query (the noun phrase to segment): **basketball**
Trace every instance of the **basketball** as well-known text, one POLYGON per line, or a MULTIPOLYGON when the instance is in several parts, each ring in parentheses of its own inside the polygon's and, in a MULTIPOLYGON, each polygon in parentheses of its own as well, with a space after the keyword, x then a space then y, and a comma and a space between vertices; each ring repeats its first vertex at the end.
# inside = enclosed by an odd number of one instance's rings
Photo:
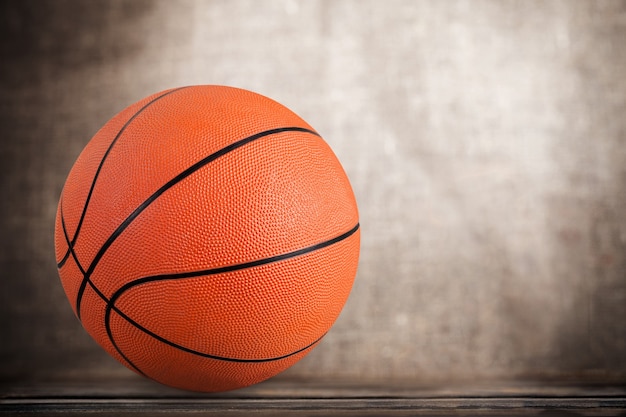
POLYGON ((61 283, 75 314, 92 338, 123 365, 143 376, 177 388, 208 392, 226 391, 252 385, 280 373, 308 354, 324 337, 338 317, 350 293, 357 270, 360 236, 357 206, 349 180, 333 151, 314 129, 292 111, 267 97, 245 90, 222 86, 191 86, 162 91, 127 107, 105 124, 87 144, 70 171, 59 200, 55 224, 55 253, 61 283))

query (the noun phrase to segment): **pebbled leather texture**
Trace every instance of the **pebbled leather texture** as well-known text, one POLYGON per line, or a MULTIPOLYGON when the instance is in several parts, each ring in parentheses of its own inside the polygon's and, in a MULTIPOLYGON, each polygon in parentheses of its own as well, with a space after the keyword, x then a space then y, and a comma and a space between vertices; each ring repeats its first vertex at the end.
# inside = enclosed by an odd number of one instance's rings
POLYGON ((222 391, 254 384, 281 372, 307 354, 332 326, 350 293, 358 262, 360 233, 357 206, 348 178, 331 149, 305 121, 283 106, 261 95, 235 88, 219 86, 194 86, 160 92, 132 105, 111 119, 92 139, 77 160, 68 177, 60 199, 55 228, 56 256, 62 283, 72 307, 91 336, 114 357, 132 370, 170 386, 199 391, 222 391))

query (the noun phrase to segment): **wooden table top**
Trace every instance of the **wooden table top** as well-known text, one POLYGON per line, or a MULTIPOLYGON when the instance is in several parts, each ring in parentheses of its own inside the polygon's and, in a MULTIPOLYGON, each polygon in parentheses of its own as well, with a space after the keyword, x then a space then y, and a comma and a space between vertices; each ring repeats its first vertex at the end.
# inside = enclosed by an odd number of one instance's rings
POLYGON ((100 379, 52 378, 24 381, 5 381, 0 384, 0 415, 48 415, 133 416, 156 415, 178 416, 187 415, 244 415, 277 416, 289 415, 386 416, 403 416, 407 415, 428 416, 456 415, 467 416, 524 415, 626 416, 626 383, 595 383, 511 381, 507 382, 436 384, 388 382, 308 381, 277 378, 245 389, 223 393, 210 394, 181 391, 162 386, 147 380, 134 377, 104 377, 100 379))

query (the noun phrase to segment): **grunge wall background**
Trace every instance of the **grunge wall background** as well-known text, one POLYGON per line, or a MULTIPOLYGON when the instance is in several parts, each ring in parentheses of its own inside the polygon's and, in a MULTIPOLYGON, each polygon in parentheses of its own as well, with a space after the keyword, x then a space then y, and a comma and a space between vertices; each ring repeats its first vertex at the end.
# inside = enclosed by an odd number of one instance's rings
POLYGON ((310 378, 410 379, 420 381, 493 378, 539 378, 626 379, 626 1, 592 1, 307 1, 139 1, 1 1, 0 6, 0 164, 2 198, 0 202, 0 374, 5 381, 64 375, 130 375, 89 338, 73 315, 57 277, 53 248, 53 222, 57 200, 67 173, 84 144, 113 114, 144 96, 170 87, 193 84, 224 84, 250 89, 285 104, 314 126, 336 151, 354 185, 361 212, 362 250, 358 279, 342 316, 320 346, 285 375, 310 378))

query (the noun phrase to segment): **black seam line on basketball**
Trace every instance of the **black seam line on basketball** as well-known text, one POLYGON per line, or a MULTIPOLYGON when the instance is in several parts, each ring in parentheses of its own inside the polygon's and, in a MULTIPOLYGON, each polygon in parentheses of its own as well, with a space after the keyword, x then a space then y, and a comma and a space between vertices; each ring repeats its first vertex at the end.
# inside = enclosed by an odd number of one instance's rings
MULTIPOLYGON (((246 359, 228 358, 196 351, 192 349, 179 345, 164 338, 154 333, 141 325, 129 317, 114 305, 115 303, 123 293, 136 286, 150 282, 191 278, 208 275, 212 275, 240 270, 285 260, 299 256, 327 247, 344 240, 353 235, 359 228, 359 222, 352 229, 336 237, 320 243, 298 250, 279 255, 258 260, 224 267, 192 272, 175 274, 167 274, 149 277, 140 278, 127 283, 115 292, 107 302, 105 313, 105 327, 108 335, 114 347, 123 355, 113 338, 110 322, 111 312, 112 310, 138 329, 158 340, 175 348, 200 356, 218 360, 236 362, 266 362, 280 360, 304 351, 320 340, 321 338, 311 344, 297 351, 279 357, 262 359, 246 359)), ((93 282, 89 284, 93 287, 93 282)), ((134 364, 130 364, 136 368, 134 364)))
MULTIPOLYGON (((320 341, 326 334, 325 333, 320 337, 310 344, 293 352, 278 357, 255 359, 232 358, 200 352, 195 350, 175 343, 145 328, 114 306, 111 309, 130 324, 155 339, 176 349, 198 356, 210 359, 228 362, 245 363, 262 363, 276 361, 288 358, 304 351, 310 348, 320 341)), ((112 340, 113 345, 124 358, 136 369, 141 373, 146 375, 122 353, 117 344, 112 340)), ((110 311, 106 318, 107 328, 107 334, 111 339, 113 338, 110 322, 110 311)))
MULTIPOLYGON (((75 245, 85 217, 88 205, 89 205, 94 189, 98 178, 105 161, 110 153, 113 147, 126 129, 135 118, 155 102, 168 95, 180 90, 189 87, 181 87, 169 91, 153 99, 142 107, 128 119, 119 131, 109 146, 100 162, 93 179, 86 199, 74 236, 71 240, 70 248, 75 245)), ((61 261, 57 262, 57 268, 62 268, 64 264, 67 260, 70 254, 70 250, 69 247, 61 261)))
MULTIPOLYGON (((135 364, 131 362, 125 354, 120 350, 111 338, 111 341, 118 352, 127 363, 131 366, 139 373, 145 376, 144 372, 138 368, 135 364)), ((60 212, 63 233, 66 241, 68 245, 70 244, 70 240, 67 231, 63 215, 62 205, 60 207, 61 214, 60 212)), ((71 255, 79 269, 84 276, 85 272, 78 259, 73 247, 69 246, 71 255)), ((89 281, 89 284, 100 297, 107 302, 106 296, 89 281)))
MULTIPOLYGON (((118 352, 128 364, 132 366, 137 372, 145 376, 144 372, 139 369, 135 364, 131 362, 128 358, 117 346, 110 336, 111 341, 118 352)), ((67 231, 63 215, 62 205, 60 209, 61 213, 60 214, 61 218, 62 228, 66 242, 70 244, 70 240, 67 231)), ((83 275, 86 274, 78 259, 73 247, 70 246, 70 253, 76 264, 83 275)), ((89 283, 94 290, 100 297, 106 301, 106 296, 95 287, 90 281, 89 283)))
POLYGON ((355 226, 348 231, 331 239, 300 249, 290 252, 274 256, 237 264, 214 268, 204 270, 194 271, 172 274, 165 274, 147 277, 139 278, 129 282, 116 291, 108 302, 113 305, 117 298, 129 289, 139 285, 154 281, 173 280, 225 273, 251 268, 281 261, 300 256, 332 245, 346 239, 355 233, 360 227, 359 222, 355 226))
MULTIPOLYGON (((130 365, 138 372, 143 375, 146 375, 135 364, 131 362, 128 358, 118 347, 110 336, 112 343, 118 352, 124 359, 130 365)), ((61 205, 60 212, 62 227, 65 239, 68 244, 70 243, 69 234, 68 236, 63 214, 62 206, 61 205)), ((79 269, 84 276, 85 272, 78 259, 73 247, 70 246, 70 251, 71 255, 79 269)), ((97 295, 103 299, 104 301, 108 303, 108 300, 104 294, 89 280, 89 284, 97 295)))
MULTIPOLYGON (((65 222, 62 207, 62 205, 60 205, 60 211, 61 223, 64 236, 65 240, 68 245, 70 244, 70 241, 65 222)), ((85 271, 77 257, 77 256, 72 246, 69 246, 69 251, 76 264, 80 271, 83 275, 84 277, 85 271)))
MULTIPOLYGON (((118 347, 113 340, 112 342, 114 346, 118 352, 127 363, 131 366, 139 373, 142 375, 146 376, 144 372, 135 365, 118 347)), ((89 285, 100 298, 106 302, 108 301, 107 297, 89 280, 88 283, 89 285)))
MULTIPOLYGON (((63 233, 66 241, 69 246, 70 241, 64 219, 62 205, 60 205, 60 214, 63 233)), ((118 352, 136 371, 143 375, 145 375, 143 371, 142 371, 128 359, 126 355, 120 350, 111 338, 111 341, 118 352)), ((70 253, 76 264, 84 277, 85 272, 78 259, 73 247, 70 246, 70 253)), ((89 280, 89 285, 93 288, 94 292, 99 296, 106 302, 108 303, 108 300, 104 294, 89 280)))
MULTIPOLYGON (((147 376, 140 368, 136 365, 124 354, 122 350, 117 344, 114 339, 111 328, 110 323, 110 313, 107 315, 105 315, 105 324, 107 335, 111 343, 116 350, 124 359, 129 365, 133 367, 136 371, 142 375, 147 376)), ((90 286, 95 289, 95 285, 90 281, 90 286)), ((103 297, 105 301, 106 303, 106 297, 103 297)), ((123 316, 125 319, 127 318, 123 316)))
POLYGON ((123 221, 105 242, 95 256, 87 270, 79 289, 76 301, 76 309, 78 317, 80 318, 80 309, 82 297, 85 287, 89 278, 102 257, 111 245, 117 238, 134 220, 143 211, 160 196, 173 186, 194 173, 206 165, 224 155, 249 143, 264 137, 285 132, 300 132, 309 133, 318 136, 320 135, 312 130, 300 127, 285 127, 281 128, 272 129, 258 133, 235 142, 217 151, 192 165, 173 178, 161 187, 140 205, 123 221))

